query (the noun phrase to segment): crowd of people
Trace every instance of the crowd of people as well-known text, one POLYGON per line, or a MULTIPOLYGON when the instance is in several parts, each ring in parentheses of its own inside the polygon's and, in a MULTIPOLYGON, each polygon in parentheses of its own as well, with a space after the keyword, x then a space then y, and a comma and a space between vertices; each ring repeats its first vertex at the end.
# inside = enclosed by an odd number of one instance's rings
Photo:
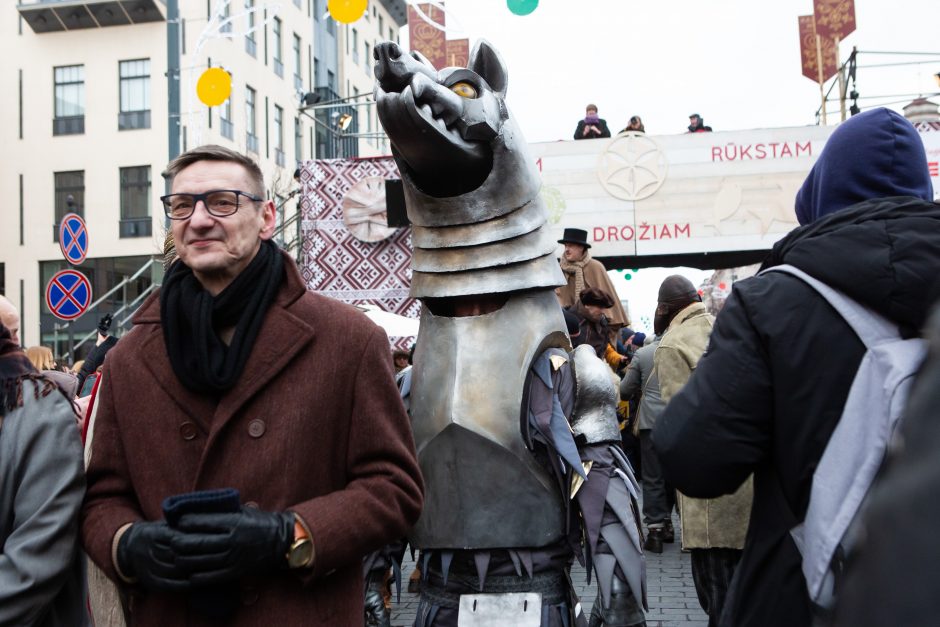
MULTIPOLYGON (((585 117, 578 122, 573 138, 576 140, 606 138, 612 137, 605 119, 599 118, 597 104, 587 104, 585 113, 585 117)), ((704 120, 700 114, 694 113, 689 115, 688 133, 712 132, 712 128, 704 124, 704 120)), ((629 132, 645 133, 645 126, 640 116, 634 115, 629 118, 628 123, 618 134, 629 132)))
MULTIPOLYGON (((0 625, 377 625, 388 624, 390 573, 424 504, 424 482, 409 421, 412 352, 390 353, 385 333, 352 308, 307 291, 293 261, 271 243, 276 214, 255 161, 229 149, 207 146, 187 151, 166 167, 171 193, 162 198, 174 243, 164 284, 133 316, 134 327, 118 342, 110 335, 111 317, 101 318, 97 345, 74 374, 61 371, 47 347, 20 348, 18 311, 0 295, 0 625)), ((940 313, 927 331, 940 265, 940 217, 922 143, 910 123, 893 111, 878 109, 853 117, 834 132, 796 197, 798 227, 775 245, 758 276, 737 283, 717 318, 706 310, 696 286, 680 274, 665 278, 658 291, 653 334, 635 332, 602 263, 591 257, 587 231, 565 228, 560 268, 566 283, 555 291, 572 347, 587 346, 601 360, 620 397, 621 446, 642 478, 643 550, 655 554, 678 539, 690 554, 693 581, 710 626, 927 624, 938 608, 931 587, 932 557, 910 545, 933 540, 933 520, 914 499, 932 502, 935 463, 924 443, 937 439, 933 410, 940 345, 940 313), (841 475, 819 475, 833 464, 827 444, 841 428, 881 432, 880 437, 838 440, 865 457, 870 479, 881 471, 893 424, 877 429, 881 416, 851 411, 861 368, 888 348, 913 371, 919 366, 925 336, 933 340, 932 352, 912 390, 899 440, 858 524, 849 516, 856 542, 839 533, 833 555, 820 556, 819 484, 849 475, 859 502, 867 495, 859 467, 841 463, 841 475), (858 307, 844 316, 827 289, 858 307)), ((574 401, 559 397, 567 354, 555 348, 526 380, 532 430, 574 401)), ((583 474, 569 472, 564 451, 577 439, 566 423, 553 437, 558 481, 568 479, 587 519, 592 489, 576 489, 600 474, 613 485, 620 453, 596 446, 583 474)), ((610 589, 606 598, 630 602, 630 625, 644 624, 641 595, 610 589)), ((610 557, 618 543, 587 529, 588 556, 610 557)), ((575 136, 610 136, 593 104, 575 136)), ((613 601, 591 611, 591 626, 607 626, 613 601)), ((640 576, 612 560, 617 587, 640 576)), ((620 517, 612 499, 601 495, 597 512, 620 517)), ((434 600, 442 616, 457 612, 444 597, 434 600)), ((689 132, 710 131, 696 114, 689 132)))

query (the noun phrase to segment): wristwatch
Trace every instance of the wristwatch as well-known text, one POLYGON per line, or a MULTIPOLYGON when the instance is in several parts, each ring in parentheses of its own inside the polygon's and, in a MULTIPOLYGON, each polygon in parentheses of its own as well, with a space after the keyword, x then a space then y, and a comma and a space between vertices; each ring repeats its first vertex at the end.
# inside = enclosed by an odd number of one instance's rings
POLYGON ((312 541, 304 526, 295 515, 294 536, 294 540, 286 556, 289 568, 294 569, 305 568, 312 564, 314 553, 312 541))

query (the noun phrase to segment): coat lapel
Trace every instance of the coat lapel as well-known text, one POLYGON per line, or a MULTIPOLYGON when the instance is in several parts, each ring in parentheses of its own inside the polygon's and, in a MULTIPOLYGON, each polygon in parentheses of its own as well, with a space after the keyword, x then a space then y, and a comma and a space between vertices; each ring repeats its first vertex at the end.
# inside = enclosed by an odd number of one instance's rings
POLYGON ((307 291, 291 259, 289 264, 285 261, 286 281, 275 301, 268 310, 244 370, 235 386, 221 399, 213 417, 208 440, 203 456, 202 465, 219 433, 247 402, 273 379, 281 374, 294 357, 305 348, 316 334, 312 325, 290 312, 290 306, 307 291))
POLYGON ((159 290, 148 298, 133 319, 135 325, 147 334, 141 341, 141 353, 149 357, 143 362, 152 375, 154 380, 164 391, 166 395, 205 433, 209 433, 208 417, 212 416, 216 409, 214 401, 210 398, 192 392, 182 384, 172 368, 162 335, 162 329, 159 325, 159 290))

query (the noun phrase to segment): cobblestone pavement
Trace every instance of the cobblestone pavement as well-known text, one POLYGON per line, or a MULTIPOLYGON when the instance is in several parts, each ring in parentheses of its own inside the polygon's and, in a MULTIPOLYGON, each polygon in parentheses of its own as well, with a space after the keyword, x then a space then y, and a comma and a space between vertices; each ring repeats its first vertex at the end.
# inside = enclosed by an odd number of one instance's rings
MULTIPOLYGON (((692 578, 689 554, 680 552, 678 519, 673 519, 677 535, 675 544, 665 544, 663 554, 646 553, 647 565, 649 611, 647 615, 647 627, 707 627, 707 616, 700 607, 692 578)), ((406 592, 407 581, 415 565, 407 553, 403 567, 403 590, 400 604, 393 601, 392 627, 411 627, 417 607, 417 595, 406 592)), ((596 582, 592 579, 591 586, 586 585, 585 570, 576 563, 572 569, 572 578, 580 598, 585 615, 589 617, 597 592, 596 582)))

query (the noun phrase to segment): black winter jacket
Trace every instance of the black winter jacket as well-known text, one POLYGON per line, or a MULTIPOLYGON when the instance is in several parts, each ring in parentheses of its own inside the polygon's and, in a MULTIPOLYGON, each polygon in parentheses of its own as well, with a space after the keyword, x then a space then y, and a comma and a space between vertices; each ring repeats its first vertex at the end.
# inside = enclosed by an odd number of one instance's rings
MULTIPOLYGON (((735 573, 721 625, 772 627, 809 625, 812 621, 800 556, 787 531, 805 517, 814 470, 838 420, 866 346, 822 297, 799 279, 779 272, 738 282, 716 322, 708 349, 686 387, 671 402, 654 428, 653 439, 667 480, 690 497, 709 498, 731 493, 754 472, 754 501, 744 553, 735 573)), ((775 246, 764 267, 789 263, 895 321, 907 337, 917 333, 926 322, 929 289, 940 276, 940 205, 909 197, 894 197, 859 203, 792 232, 775 246)))

